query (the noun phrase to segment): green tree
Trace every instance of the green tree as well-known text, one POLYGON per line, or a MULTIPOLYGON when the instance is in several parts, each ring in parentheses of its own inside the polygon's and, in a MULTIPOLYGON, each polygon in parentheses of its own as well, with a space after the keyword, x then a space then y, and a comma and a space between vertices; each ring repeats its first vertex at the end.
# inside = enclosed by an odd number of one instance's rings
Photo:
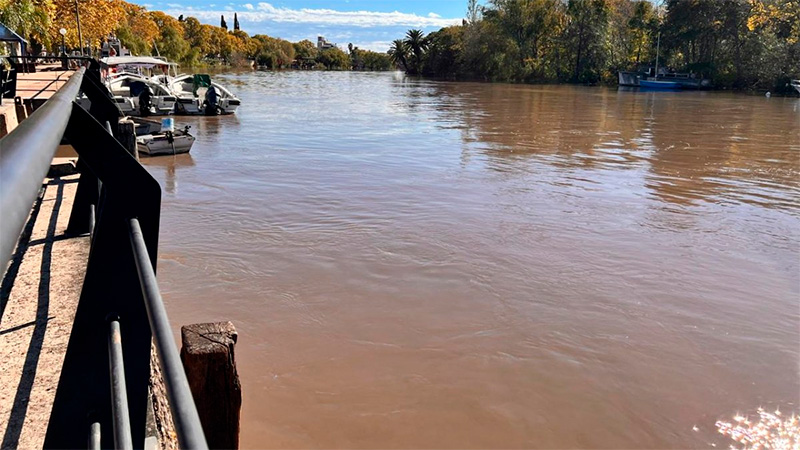
POLYGON ((361 51, 361 59, 363 63, 363 68, 367 70, 376 71, 384 71, 392 69, 392 62, 388 54, 371 51, 361 51))
POLYGON ((460 26, 451 26, 432 33, 428 35, 429 44, 425 59, 426 74, 442 77, 456 77, 462 70, 462 61, 461 60, 463 51, 464 27, 460 26))
POLYGON ((565 36, 565 42, 573 61, 573 71, 572 82, 598 82, 602 76, 602 69, 606 61, 605 45, 606 33, 608 28, 609 8, 606 0, 569 0, 567 6, 567 13, 568 23, 565 36))
POLYGON ((558 16, 559 6, 557 0, 491 0, 495 8, 490 16, 505 34, 511 38, 516 45, 521 62, 529 59, 538 60, 543 47, 548 44, 544 41, 554 35, 553 31, 558 30, 558 16))
POLYGON ((388 54, 394 64, 402 69, 407 72, 409 71, 408 56, 409 58, 409 50, 407 45, 405 41, 401 39, 396 39, 392 44, 388 52, 388 54))
POLYGON ((252 56, 259 66, 271 69, 278 69, 288 67, 295 58, 295 48, 293 44, 285 40, 279 39, 264 35, 254 35, 250 41, 255 45, 251 48, 254 53, 252 56))
POLYGON ((160 11, 154 11, 149 14, 159 30, 159 35, 156 41, 156 46, 160 55, 164 56, 173 61, 185 61, 185 57, 189 54, 190 47, 184 38, 184 30, 181 22, 174 18, 160 11))
POLYGON ((317 62, 325 66, 329 70, 341 70, 349 68, 350 58, 346 53, 337 47, 332 47, 334 48, 325 49, 319 52, 317 59, 317 62))
POLYGON ((1 22, 25 38, 32 38, 45 43, 49 43, 48 29, 51 23, 49 10, 52 6, 49 1, 35 2, 31 0, 8 0, 0 4, 0 22, 1 22))
POLYGON ((428 42, 423 32, 418 29, 412 29, 407 32, 405 42, 407 47, 413 56, 411 68, 407 69, 409 73, 417 75, 422 73, 422 59, 424 51, 427 49, 428 42))
POLYGON ((303 40, 293 44, 294 49, 297 59, 315 59, 317 56, 317 48, 315 44, 308 40, 303 40))
POLYGON ((649 49, 652 45, 653 40, 652 37, 657 31, 658 22, 653 9, 652 3, 646 0, 640 0, 635 2, 634 11, 627 24, 628 28, 632 35, 633 50, 635 55, 635 64, 640 64, 643 60, 643 51, 645 56, 644 60, 649 60, 649 49))

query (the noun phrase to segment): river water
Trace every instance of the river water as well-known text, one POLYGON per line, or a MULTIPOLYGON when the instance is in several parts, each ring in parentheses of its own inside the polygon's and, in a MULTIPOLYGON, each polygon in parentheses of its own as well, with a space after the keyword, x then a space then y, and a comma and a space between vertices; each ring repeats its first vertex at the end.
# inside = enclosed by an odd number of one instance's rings
POLYGON ((238 330, 237 361, 243 386, 242 446, 248 448, 678 448, 728 445, 715 431, 714 422, 762 406, 797 412, 800 389, 800 100, 715 93, 626 92, 603 88, 432 82, 389 73, 251 72, 217 76, 244 100, 237 116, 177 118, 177 125, 190 124, 198 139, 190 155, 143 160, 164 189, 158 276, 173 325, 231 319, 238 330))

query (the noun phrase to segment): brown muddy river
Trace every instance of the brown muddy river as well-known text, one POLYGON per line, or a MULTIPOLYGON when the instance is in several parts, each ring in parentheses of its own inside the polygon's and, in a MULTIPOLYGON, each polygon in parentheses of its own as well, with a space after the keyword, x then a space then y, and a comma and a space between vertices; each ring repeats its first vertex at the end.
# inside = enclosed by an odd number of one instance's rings
POLYGON ((235 117, 177 119, 177 124, 191 124, 198 138, 190 156, 144 161, 164 188, 159 277, 173 325, 231 319, 240 333, 237 358, 244 391, 242 445, 247 448, 675 448, 729 446, 715 430, 714 421, 762 407, 800 410, 800 100, 720 93, 626 92, 602 88, 435 82, 405 79, 400 74, 260 72, 218 76, 242 98, 243 106, 235 117))

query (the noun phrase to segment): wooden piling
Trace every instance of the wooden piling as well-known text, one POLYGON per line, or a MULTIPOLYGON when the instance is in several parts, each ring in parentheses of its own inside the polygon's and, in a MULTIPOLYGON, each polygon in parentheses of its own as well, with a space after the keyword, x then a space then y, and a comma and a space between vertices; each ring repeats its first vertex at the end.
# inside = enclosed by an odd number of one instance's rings
POLYGON ((189 325, 181 328, 182 347, 181 357, 209 447, 214 448, 237 449, 239 445, 241 399, 241 388, 235 363, 234 348, 238 336, 232 322, 221 322, 189 325))
POLYGON ((25 119, 28 117, 27 109, 23 103, 21 98, 17 97, 14 104, 15 106, 15 110, 17 118, 17 123, 21 123, 25 119))
POLYGON ((119 121, 119 140, 124 147, 128 150, 128 152, 138 160, 139 158, 135 130, 135 122, 128 119, 123 119, 119 121))

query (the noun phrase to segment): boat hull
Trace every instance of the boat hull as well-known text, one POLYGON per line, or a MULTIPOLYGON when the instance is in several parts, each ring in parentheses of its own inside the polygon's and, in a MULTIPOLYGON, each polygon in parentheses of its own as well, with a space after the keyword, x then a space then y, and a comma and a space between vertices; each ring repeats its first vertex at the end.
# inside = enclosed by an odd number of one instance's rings
POLYGON ((639 80, 639 86, 643 88, 663 90, 679 90, 683 88, 681 84, 677 82, 667 81, 659 81, 643 80, 639 80))
MULTIPOLYGON (((179 97, 175 105, 175 113, 182 115, 205 115, 206 113, 203 100, 199 98, 187 97, 179 97)), ((234 114, 240 105, 240 100, 237 98, 225 98, 220 100, 218 104, 219 108, 219 115, 225 115, 234 114)))
POLYGON ((141 136, 137 138, 137 148, 140 154, 151 156, 174 155, 178 154, 189 153, 196 139, 190 134, 175 135, 171 144, 166 135, 151 135, 141 136))

